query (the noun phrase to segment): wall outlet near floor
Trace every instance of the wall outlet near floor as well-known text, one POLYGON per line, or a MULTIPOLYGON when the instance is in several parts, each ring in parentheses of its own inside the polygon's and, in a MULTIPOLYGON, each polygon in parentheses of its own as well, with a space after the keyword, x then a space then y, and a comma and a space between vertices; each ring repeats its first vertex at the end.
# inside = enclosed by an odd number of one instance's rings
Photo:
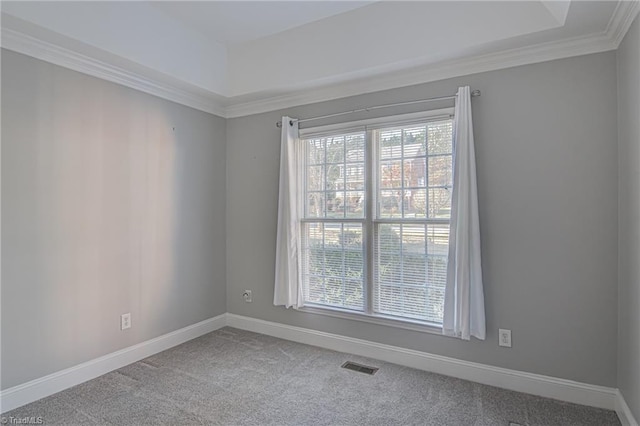
POLYGON ((512 346, 511 339, 511 330, 505 329, 499 329, 499 346, 506 347, 510 347, 512 346))
POLYGON ((131 315, 130 313, 126 313, 121 315, 121 330, 123 330, 131 328, 131 315))
POLYGON ((252 291, 250 290, 244 290, 243 295, 244 301, 247 303, 251 303, 252 301, 252 291))

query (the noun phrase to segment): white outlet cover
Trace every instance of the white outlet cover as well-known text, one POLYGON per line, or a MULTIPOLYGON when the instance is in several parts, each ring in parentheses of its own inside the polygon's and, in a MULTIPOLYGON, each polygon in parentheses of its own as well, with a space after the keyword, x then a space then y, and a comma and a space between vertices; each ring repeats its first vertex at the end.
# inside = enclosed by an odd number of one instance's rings
POLYGON ((131 328, 131 315, 130 313, 126 313, 126 314, 121 315, 121 330, 123 330, 131 328))
POLYGON ((512 347, 511 340, 511 330, 505 329, 499 329, 499 346, 506 347, 512 347))

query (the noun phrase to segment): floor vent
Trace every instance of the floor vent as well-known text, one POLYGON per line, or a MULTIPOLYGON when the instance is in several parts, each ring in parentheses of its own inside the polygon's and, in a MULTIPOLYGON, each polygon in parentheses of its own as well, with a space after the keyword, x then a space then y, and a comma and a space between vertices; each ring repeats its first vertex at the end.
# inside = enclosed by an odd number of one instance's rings
POLYGON ((363 365, 348 361, 341 366, 341 367, 347 369, 363 373, 370 375, 374 375, 379 369, 377 368, 363 365))

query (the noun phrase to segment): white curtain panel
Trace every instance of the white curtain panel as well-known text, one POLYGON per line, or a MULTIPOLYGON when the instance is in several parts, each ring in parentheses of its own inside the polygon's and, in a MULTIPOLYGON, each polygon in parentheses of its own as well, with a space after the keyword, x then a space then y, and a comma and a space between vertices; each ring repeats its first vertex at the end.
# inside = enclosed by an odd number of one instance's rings
POLYGON ((451 206, 451 224, 443 321, 443 334, 469 340, 471 336, 484 340, 486 333, 484 299, 481 263, 481 252, 475 155, 472 119, 470 87, 466 86, 458 89, 456 99, 453 129, 453 186, 451 206))
POLYGON ((298 211, 298 182, 297 159, 299 147, 298 140, 298 123, 285 115, 282 121, 278 213, 275 274, 274 305, 283 305, 287 307, 299 308, 303 306, 303 296, 301 287, 299 254, 300 234, 298 211))

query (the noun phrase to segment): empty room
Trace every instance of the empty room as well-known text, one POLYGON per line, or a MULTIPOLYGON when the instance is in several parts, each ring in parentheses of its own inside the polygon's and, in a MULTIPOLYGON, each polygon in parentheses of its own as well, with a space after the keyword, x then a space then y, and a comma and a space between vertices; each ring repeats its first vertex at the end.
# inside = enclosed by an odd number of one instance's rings
POLYGON ((407 1, 1 1, 1 143, 0 422, 4 424, 91 425, 267 425, 638 426, 640 412, 640 0, 407 1))

